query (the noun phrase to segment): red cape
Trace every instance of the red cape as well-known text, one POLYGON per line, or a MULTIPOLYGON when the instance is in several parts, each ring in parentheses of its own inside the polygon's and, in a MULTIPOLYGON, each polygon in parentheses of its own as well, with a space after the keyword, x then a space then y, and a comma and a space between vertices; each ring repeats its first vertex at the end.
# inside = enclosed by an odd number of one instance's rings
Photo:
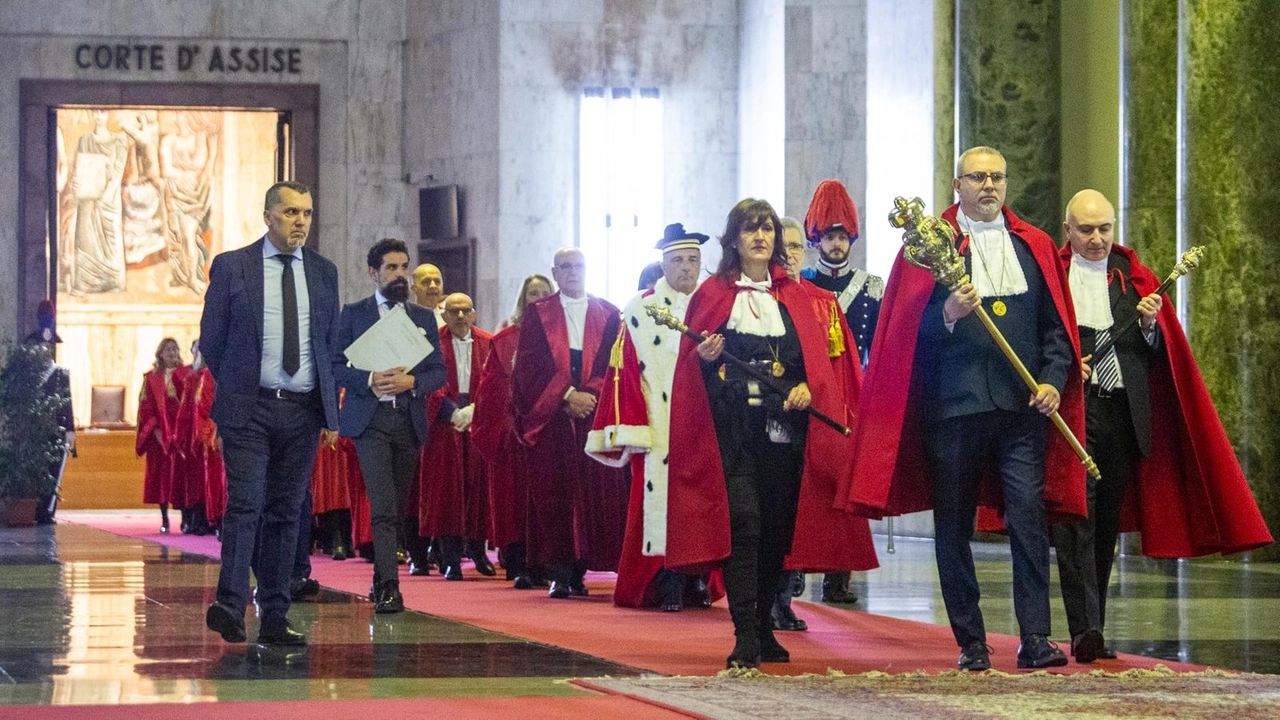
MULTIPOLYGON (((1254 549, 1273 542, 1202 378, 1172 302, 1165 301, 1157 318, 1166 351, 1152 360, 1149 371, 1149 392, 1153 426, 1151 455, 1137 463, 1137 482, 1130 486, 1125 503, 1122 531, 1142 531, 1142 554, 1159 558, 1193 557, 1217 553, 1227 554, 1254 549)), ((1142 263, 1132 249, 1115 244, 1111 251, 1129 258, 1131 286, 1143 297, 1156 291, 1162 281, 1142 263)), ((1063 270, 1072 262, 1069 245, 1059 252, 1063 270)))
POLYGON ((490 507, 490 541, 498 547, 525 540, 527 518, 527 491, 524 450, 515 431, 513 411, 511 405, 511 375, 520 333, 518 324, 505 328, 493 336, 488 357, 477 390, 471 395, 476 408, 471 429, 471 446, 487 464, 490 507))
MULTIPOLYGON (((186 365, 174 369, 170 376, 174 389, 174 396, 170 398, 163 371, 153 370, 145 374, 143 380, 144 387, 139 398, 135 447, 137 456, 146 456, 146 467, 144 479, 144 504, 157 504, 175 502, 173 483, 178 450, 176 437, 178 413, 184 389, 184 379, 191 372, 186 365), (155 431, 159 429, 160 441, 156 442, 155 431)), ((185 484, 176 499, 179 507, 186 507, 185 484)))
MULTIPOLYGON (((671 465, 666 566, 694 570, 717 564, 730 554, 729 512, 722 467, 696 342, 684 337, 673 383, 670 456, 679 460, 671 465)), ((814 570, 858 569, 867 562, 857 538, 857 520, 831 510, 842 475, 849 471, 848 439, 825 424, 810 417, 795 532, 790 555, 792 565, 814 570)), ((793 319, 805 361, 806 376, 815 408, 847 424, 853 421, 856 395, 849 395, 855 388, 838 384, 828 352, 828 322, 819 320, 812 293, 788 277, 781 267, 770 265, 774 291, 793 319)), ((695 332, 714 332, 727 320, 737 292, 733 279, 711 277, 692 296, 685 321, 695 332)), ((850 343, 843 357, 846 362, 855 362, 856 348, 850 343)), ((849 333, 839 313, 845 337, 849 333)))
MULTIPOLYGON (((927 468, 920 401, 911 390, 919 323, 936 284, 930 272, 908 264, 900 250, 888 281, 865 379, 856 430, 853 480, 846 505, 857 513, 876 518, 932 509, 927 468)), ((1055 522, 1081 519, 1087 514, 1085 469, 1061 433, 1051 427, 1048 431, 1045 486, 1046 511, 1055 522)), ((1024 222, 1006 207, 1003 211, 1009 231, 1027 243, 1042 273, 1078 359, 1079 343, 1077 327, 1056 245, 1044 232, 1024 222)), ((1079 440, 1084 438, 1083 392, 1078 362, 1070 368, 1058 412, 1079 440)), ((980 504, 999 511, 1003 508, 998 486, 988 480, 983 483, 980 504)), ((957 228, 958 205, 952 205, 941 217, 957 228)))
MULTIPOLYGON (((474 539, 488 538, 490 518, 485 464, 476 456, 466 435, 455 431, 450 421, 437 418, 445 397, 457 404, 460 397, 457 375, 457 363, 450 330, 447 326, 440 329, 440 348, 446 372, 446 384, 427 397, 427 417, 429 424, 429 441, 422 449, 418 467, 419 513, 419 534, 428 537, 459 536, 474 539)), ((491 345, 492 335, 478 328, 472 328, 471 387, 478 388, 491 345)))

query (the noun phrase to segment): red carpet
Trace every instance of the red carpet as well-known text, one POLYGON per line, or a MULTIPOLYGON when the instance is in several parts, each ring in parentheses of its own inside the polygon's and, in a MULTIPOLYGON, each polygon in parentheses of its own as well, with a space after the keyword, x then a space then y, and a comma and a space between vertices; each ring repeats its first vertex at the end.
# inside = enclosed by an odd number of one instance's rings
POLYGON ((25 720, 149 720, 180 717, 184 720, 225 720, 229 718, 275 720, 282 718, 311 717, 329 720, 368 720, 372 717, 407 718, 448 718, 452 720, 467 720, 473 718, 515 717, 552 720, 567 717, 590 718, 594 720, 630 720, 639 718, 669 719, 695 717, 699 715, 668 709, 641 699, 616 694, 580 698, 546 697, 334 700, 194 703, 179 706, 171 704, 104 706, 36 706, 0 707, 0 718, 21 718, 25 720))
MULTIPOLYGON (((466 582, 446 582, 439 575, 414 579, 402 574, 401 589, 411 609, 668 675, 711 675, 721 669, 733 643, 731 624, 723 601, 710 610, 686 610, 678 615, 618 608, 611 604, 613 574, 588 574, 590 597, 552 601, 541 590, 517 591, 500 578, 481 578, 468 568, 466 582)), ((958 653, 948 627, 855 612, 806 602, 796 606, 809 625, 808 633, 778 633, 791 655, 791 664, 769 664, 761 668, 771 674, 825 673, 830 668, 853 674, 875 670, 894 673, 922 670, 933 672, 953 669, 958 653)), ((148 539, 187 551, 217 557, 220 544, 213 538, 158 534, 152 516, 83 516, 75 520, 117 534, 148 539)), ((359 559, 337 562, 317 555, 313 560, 313 577, 326 587, 362 595, 368 592, 373 566, 359 559)), ((1118 659, 1085 666, 1071 664, 1059 670, 1070 673, 1098 669, 1115 672, 1164 664, 1177 671, 1203 670, 1203 667, 1123 654, 1118 659)), ((1017 636, 989 635, 994 669, 1016 673, 1017 636)))

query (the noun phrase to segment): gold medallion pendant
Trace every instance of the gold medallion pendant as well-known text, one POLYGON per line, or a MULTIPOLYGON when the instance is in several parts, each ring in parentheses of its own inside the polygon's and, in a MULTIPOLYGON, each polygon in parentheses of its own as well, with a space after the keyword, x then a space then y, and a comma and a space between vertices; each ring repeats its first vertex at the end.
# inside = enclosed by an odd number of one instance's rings
POLYGON ((992 305, 992 311, 996 316, 1003 317, 1007 312, 1007 306, 1002 300, 996 299, 992 305))
POLYGON ((771 373, 774 378, 781 378, 785 373, 785 366, 780 362, 776 360, 771 363, 771 373))

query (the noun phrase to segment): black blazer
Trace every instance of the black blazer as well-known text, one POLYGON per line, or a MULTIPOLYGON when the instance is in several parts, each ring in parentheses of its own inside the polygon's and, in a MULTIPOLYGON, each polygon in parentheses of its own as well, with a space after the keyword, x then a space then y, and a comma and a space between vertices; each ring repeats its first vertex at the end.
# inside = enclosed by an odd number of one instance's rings
MULTIPOLYGON (((341 414, 341 434, 345 437, 359 437, 364 431, 373 417, 379 402, 369 385, 369 371, 348 366, 344 350, 380 319, 380 315, 374 295, 342 307, 333 364, 333 374, 339 385, 345 392, 341 414)), ((415 387, 407 395, 414 399, 409 406, 411 418, 420 443, 427 444, 429 427, 423 398, 446 383, 446 374, 440 350, 440 336, 433 311, 413 303, 406 303, 405 308, 411 320, 420 328, 435 350, 410 371, 415 376, 415 387)))
MULTIPOLYGON (((934 290, 921 321, 915 371, 923 376, 912 385, 924 389, 926 423, 998 409, 1033 414, 1039 412, 1028 405, 1030 392, 975 313, 960 319, 949 333, 943 322, 943 305, 950 294, 940 283, 934 290)), ((1053 385, 1061 394, 1073 359, 1073 349, 1041 270, 1025 241, 1011 234, 1016 253, 1028 286, 1028 291, 1022 295, 1001 297, 1009 310, 1001 318, 990 311, 996 298, 983 298, 983 306, 1030 373, 1038 382, 1053 385)), ((965 256, 966 265, 971 269, 970 258, 965 256)))
MULTIPOLYGON (((1134 330, 1126 334, 1115 346, 1138 448, 1144 458, 1151 453, 1151 417, 1148 374, 1152 357, 1162 350, 1162 339, 1157 329, 1154 347, 1147 342, 1140 331, 1134 330)), ((1131 270, 1128 258, 1113 252, 1108 259, 1108 271, 1119 270, 1125 278, 1123 285, 1118 279, 1108 284, 1114 324, 1112 330, 1113 335, 1125 326, 1135 322, 1138 314, 1136 307, 1141 297, 1129 281, 1131 270)), ((1079 327, 1082 357, 1092 354, 1096 346, 1096 333, 1092 328, 1079 327)), ((1086 405, 1096 400, 1093 395, 1086 393, 1086 405)), ((1091 367, 1096 367, 1098 357, 1090 360, 1091 367)))
MULTIPOLYGON (((246 247, 219 254, 212 263, 201 323, 201 352, 215 380, 216 392, 210 416, 219 425, 242 427, 249 422, 257 396, 261 371, 264 306, 263 244, 267 241, 263 238, 246 247)), ((332 354, 336 338, 339 293, 337 270, 333 262, 304 247, 303 260, 310 306, 310 341, 312 360, 323 405, 325 428, 338 429, 337 393, 332 372, 332 354)))

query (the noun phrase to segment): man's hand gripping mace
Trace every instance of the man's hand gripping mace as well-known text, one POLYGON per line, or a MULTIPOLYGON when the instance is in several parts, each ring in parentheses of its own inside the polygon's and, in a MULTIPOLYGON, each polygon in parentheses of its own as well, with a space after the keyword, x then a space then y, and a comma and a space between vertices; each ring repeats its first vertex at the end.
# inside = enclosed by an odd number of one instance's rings
MULTIPOLYGON (((911 264, 929 271, 936 281, 953 291, 970 281, 963 260, 958 254, 955 243, 956 235, 950 224, 934 216, 924 216, 924 202, 918 197, 909 201, 902 197, 896 197, 894 210, 889 214, 889 223, 895 228, 903 228, 904 257, 911 264)), ((985 308, 979 304, 973 310, 998 346, 1031 392, 1038 393, 1038 384, 986 312, 985 308)), ((1080 459, 1090 476, 1096 480, 1101 477, 1096 464, 1056 410, 1049 416, 1080 459)))
MULTIPOLYGON (((668 308, 662 307, 656 304, 645 304, 646 313, 658 324, 676 330, 700 343, 708 338, 707 334, 694 331, 672 314, 668 308)), ((759 371, 755 367, 726 351, 722 351, 720 358, 733 365, 783 398, 787 398, 788 390, 775 379, 759 371)), ((806 410, 810 414, 845 436, 850 435, 850 429, 810 405, 806 410)))
MULTIPOLYGON (((1205 253, 1205 246, 1194 246, 1183 254, 1181 260, 1154 293, 1163 296, 1178 279, 1186 275, 1192 270, 1197 268, 1202 260, 1205 253)), ((1119 330, 1112 334, 1108 342, 1098 346, 1093 353, 1093 358, 1104 358, 1109 351, 1123 338, 1135 328, 1140 326, 1142 318, 1140 314, 1131 321, 1126 324, 1119 330)))

